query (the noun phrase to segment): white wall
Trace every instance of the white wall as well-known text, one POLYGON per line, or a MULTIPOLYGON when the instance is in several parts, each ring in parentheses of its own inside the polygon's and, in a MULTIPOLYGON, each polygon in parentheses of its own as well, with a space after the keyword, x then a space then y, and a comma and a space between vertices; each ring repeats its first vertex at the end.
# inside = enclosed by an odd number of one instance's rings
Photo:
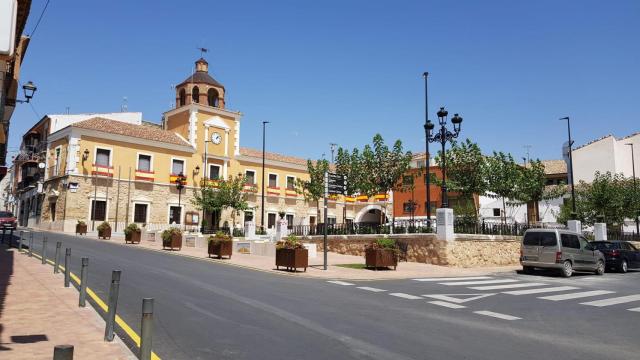
POLYGON ((627 177, 632 177, 631 147, 625 144, 630 143, 634 144, 636 176, 640 178, 640 132, 626 138, 617 139, 613 136, 609 136, 597 141, 577 149, 573 151, 573 162, 575 181, 577 183, 581 180, 588 182, 592 182, 596 171, 603 173, 608 171, 614 174, 620 173, 627 177))
MULTIPOLYGON (((540 221, 546 223, 556 223, 557 216, 560 210, 560 206, 563 202, 563 198, 556 198, 558 199, 547 200, 539 202, 540 221)), ((493 216, 493 208, 503 209, 502 198, 494 198, 487 196, 480 196, 479 200, 480 206, 479 213, 481 218, 488 221, 501 221, 500 216, 493 216)), ((527 223, 527 208, 526 204, 515 206, 509 206, 506 200, 506 220, 510 223, 516 222, 521 223, 527 223)))

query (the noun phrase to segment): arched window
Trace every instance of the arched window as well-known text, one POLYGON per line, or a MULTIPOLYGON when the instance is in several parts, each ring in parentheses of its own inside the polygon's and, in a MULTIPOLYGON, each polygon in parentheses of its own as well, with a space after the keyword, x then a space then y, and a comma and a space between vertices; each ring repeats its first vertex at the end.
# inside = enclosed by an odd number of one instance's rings
POLYGON ((186 93, 184 88, 180 90, 179 95, 179 104, 180 106, 184 106, 186 103, 186 93))
POLYGON ((199 88, 196 86, 195 86, 192 91, 192 101, 195 103, 199 103, 199 88))
POLYGON ((218 96, 219 98, 219 95, 216 89, 211 88, 211 89, 208 90, 208 97, 207 95, 208 101, 208 105, 214 107, 218 107, 219 101, 218 96))

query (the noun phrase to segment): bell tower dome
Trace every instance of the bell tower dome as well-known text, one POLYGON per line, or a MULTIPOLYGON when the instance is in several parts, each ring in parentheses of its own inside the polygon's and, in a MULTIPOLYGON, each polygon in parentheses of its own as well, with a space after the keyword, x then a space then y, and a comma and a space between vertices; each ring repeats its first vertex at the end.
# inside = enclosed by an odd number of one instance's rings
POLYGON ((178 85, 176 87, 176 108, 194 103, 197 103, 201 105, 215 107, 225 109, 225 103, 224 99, 225 87, 209 75, 208 70, 208 63, 204 58, 200 58, 195 63, 195 72, 178 85))

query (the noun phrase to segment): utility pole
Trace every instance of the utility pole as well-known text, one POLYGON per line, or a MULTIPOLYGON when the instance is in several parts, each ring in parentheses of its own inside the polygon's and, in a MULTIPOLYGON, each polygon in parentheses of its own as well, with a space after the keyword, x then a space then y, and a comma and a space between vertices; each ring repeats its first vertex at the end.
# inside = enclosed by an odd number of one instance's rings
MULTIPOLYGON (((631 147, 632 163, 632 172, 634 188, 634 192, 637 199, 638 196, 638 192, 636 176, 635 169, 634 148, 634 144, 632 143, 626 143, 625 145, 626 145, 631 147)), ((636 208, 635 220, 636 224, 636 235, 640 237, 640 214, 636 208)))
POLYGON ((337 144, 335 143, 330 143, 331 157, 331 162, 333 165, 334 161, 334 154, 337 144))
POLYGON ((266 140, 266 125, 270 121, 263 121, 263 133, 262 156, 262 176, 261 205, 261 226, 263 231, 266 231, 264 224, 264 218, 265 210, 264 212, 265 202, 265 154, 266 148, 265 144, 266 140))
POLYGON ((577 214, 576 209, 575 195, 574 176, 573 171, 572 152, 572 148, 573 142, 571 138, 570 121, 570 117, 564 117, 559 120, 567 120, 568 135, 569 159, 570 175, 571 179, 570 180, 572 199, 572 211, 574 215, 577 214))

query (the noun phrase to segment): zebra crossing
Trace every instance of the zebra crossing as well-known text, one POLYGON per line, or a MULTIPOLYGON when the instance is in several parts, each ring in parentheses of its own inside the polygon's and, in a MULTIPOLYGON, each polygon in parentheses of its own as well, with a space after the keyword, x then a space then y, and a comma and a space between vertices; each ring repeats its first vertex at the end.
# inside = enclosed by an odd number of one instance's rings
MULTIPOLYGON (((501 294, 512 296, 533 296, 540 300, 556 302, 565 301, 576 301, 579 305, 603 308, 610 306, 623 306, 630 312, 640 313, 640 294, 618 294, 615 290, 593 289, 598 282, 586 278, 575 281, 566 286, 566 281, 550 278, 536 279, 536 281, 520 278, 511 278, 503 276, 468 276, 464 277, 419 278, 411 279, 412 283, 422 283, 431 285, 430 289, 433 289, 433 285, 440 285, 449 292, 453 290, 468 289, 476 292, 473 293, 441 294, 426 294, 398 292, 384 287, 358 286, 354 283, 340 280, 332 280, 327 282, 336 285, 350 287, 359 291, 364 291, 381 296, 386 295, 406 300, 425 300, 429 304, 454 310, 472 308, 472 301, 501 294), (485 293, 477 293, 477 291, 488 291, 485 293)), ((478 310, 471 313, 509 321, 520 320, 523 318, 509 314, 503 314, 487 310, 478 310)))

